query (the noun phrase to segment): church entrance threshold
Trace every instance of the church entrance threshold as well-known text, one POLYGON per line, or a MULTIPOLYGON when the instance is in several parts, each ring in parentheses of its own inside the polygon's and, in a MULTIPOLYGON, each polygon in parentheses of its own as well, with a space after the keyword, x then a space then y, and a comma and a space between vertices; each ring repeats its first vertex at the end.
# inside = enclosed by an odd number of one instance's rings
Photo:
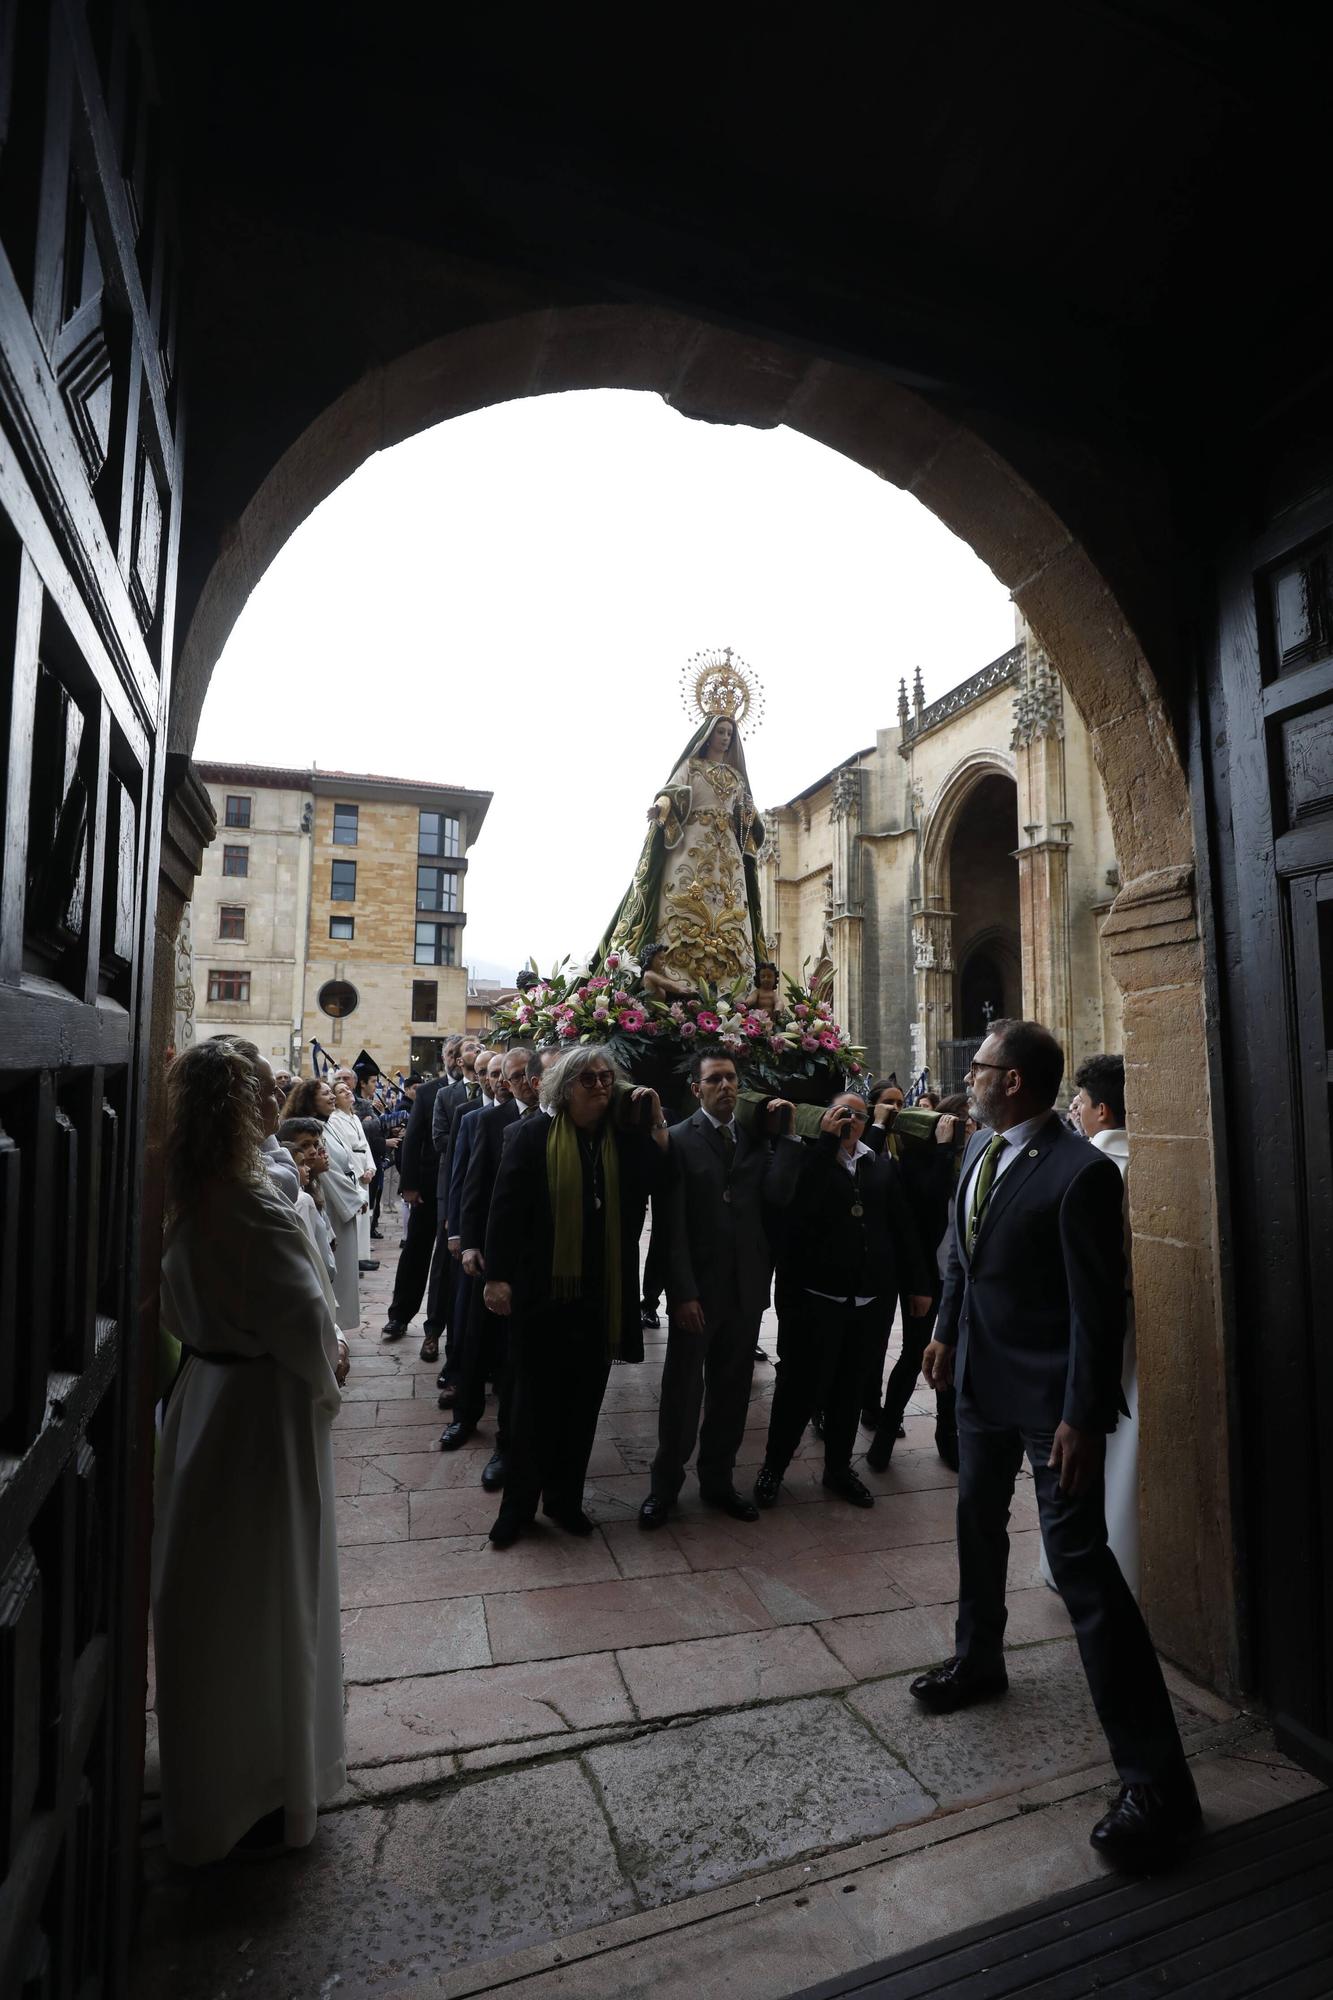
MULTIPOLYGON (((145 1901, 131 1989, 138 2000, 364 1994, 671 1995, 787 1993, 1097 1874, 1085 1837, 1111 1777, 1061 1604, 1039 1581, 1032 1489, 1020 1486, 1012 1524, 1011 1693, 1006 1702, 943 1721, 918 1712, 906 1680, 952 1650, 953 1476, 936 1456, 925 1395, 918 1395, 888 1473, 857 1466, 880 1497, 866 1513, 846 1508, 821 1489, 819 1448, 808 1436, 777 1509, 751 1527, 702 1511, 691 1485, 671 1525, 648 1536, 635 1521, 654 1444, 663 1331, 643 1367, 614 1370, 592 1462, 588 1506, 599 1531, 584 1543, 547 1528, 499 1554, 485 1540, 497 1504, 479 1488, 491 1423, 461 1452, 441 1454, 433 1368, 416 1360, 417 1340, 380 1347, 397 1246, 392 1234, 363 1292, 366 1319, 334 1437, 339 1493, 349 1784, 309 1851, 278 1861, 175 1870, 157 1844, 155 1752, 149 1751, 145 1901)), ((1314 1785, 1273 1752, 1253 1721, 1177 1676, 1172 1691, 1212 1822, 1248 1817, 1314 1785)), ((738 1483, 749 1484, 761 1458, 774 1370, 758 1366, 738 1483)))

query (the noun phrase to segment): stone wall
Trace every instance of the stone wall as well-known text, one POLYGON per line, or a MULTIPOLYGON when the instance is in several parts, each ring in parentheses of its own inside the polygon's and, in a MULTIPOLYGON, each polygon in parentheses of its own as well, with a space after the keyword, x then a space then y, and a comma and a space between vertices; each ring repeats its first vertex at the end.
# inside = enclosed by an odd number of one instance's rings
POLYGON ((205 854, 189 909, 195 992, 195 1035, 200 1041, 222 1032, 244 1033, 276 1067, 290 1065, 292 1039, 302 1020, 310 835, 301 828, 313 801, 306 790, 206 780, 204 786, 219 827, 205 854), (249 1003, 209 1002, 209 972, 218 969, 249 971, 249 1003), (244 941, 220 938, 220 910, 224 904, 245 909, 244 941), (227 795, 248 797, 252 807, 250 828, 228 828, 224 822, 227 795), (243 878, 222 875, 224 846, 241 845, 247 848, 249 873, 243 878))

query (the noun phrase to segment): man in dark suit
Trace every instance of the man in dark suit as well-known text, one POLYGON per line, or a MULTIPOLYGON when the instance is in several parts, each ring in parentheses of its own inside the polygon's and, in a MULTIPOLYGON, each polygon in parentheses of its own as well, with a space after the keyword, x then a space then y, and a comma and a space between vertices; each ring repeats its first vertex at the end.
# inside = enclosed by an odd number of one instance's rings
POLYGON ((1123 1784, 1118 1801, 1092 1828, 1091 1843, 1110 1862, 1133 1869, 1160 1861, 1199 1825, 1198 1801, 1151 1638, 1107 1541, 1103 1479, 1106 1438, 1118 1421, 1125 1316, 1122 1185, 1115 1163, 1066 1126, 1052 1110, 1063 1074, 1063 1051, 1047 1030, 1029 1021, 995 1022, 969 1073, 969 1109, 980 1127, 965 1152, 954 1209, 954 1233, 936 1331, 922 1362, 927 1381, 936 1389, 956 1381, 960 1463, 957 1518, 960 1587, 955 1658, 912 1682, 911 1694, 937 1714, 1002 1694, 1008 1686, 1003 1657, 1009 1506, 1024 1453, 1031 1463, 1048 1561, 1073 1623, 1089 1687, 1123 1784))
MULTIPOLYGON (((652 1466, 651 1491, 639 1510, 640 1527, 654 1530, 668 1520, 684 1482, 686 1464, 698 1440, 697 1474, 701 1499, 740 1520, 757 1521, 758 1509, 734 1487, 734 1466, 745 1428, 759 1327, 772 1285, 773 1254, 764 1225, 765 1206, 782 1208, 792 1199, 803 1153, 799 1138, 741 1131, 735 1116, 740 1078, 732 1056, 708 1052, 693 1058, 690 1084, 699 1109, 667 1134, 673 1181, 668 1198, 667 1294, 670 1329, 660 1393, 658 1450, 652 1466)), ((772 1099, 765 1109, 769 1125, 790 1123, 794 1111, 786 1100, 772 1099)))
MULTIPOLYGON (((432 1106, 431 1136, 437 1159, 436 1197, 437 1229, 428 1278, 422 1359, 429 1361, 439 1359, 439 1341, 447 1335, 448 1310, 452 1289, 453 1263, 447 1248, 448 1137, 454 1109, 467 1099, 469 1088, 476 1090, 474 1068, 477 1045, 474 1040, 453 1034, 444 1043, 445 1078, 432 1106)), ((437 1384, 443 1389, 448 1373, 447 1359, 437 1384)))
POLYGON ((394 1287, 382 1340, 393 1341, 403 1338, 422 1301, 426 1289, 437 1226, 436 1196, 437 1162, 432 1136, 431 1120, 434 1101, 445 1080, 438 1077, 418 1085, 398 1155, 399 1191, 410 1210, 406 1233, 400 1249, 394 1287))
POLYGON ((472 1283, 468 1322, 462 1333, 461 1367, 453 1418, 439 1440, 442 1450, 456 1450, 472 1436, 484 1413, 486 1380, 495 1380, 498 1392, 496 1449, 482 1473, 482 1486, 489 1492, 503 1487, 510 1412, 505 1349, 506 1323, 486 1308, 478 1280, 485 1274, 484 1248, 490 1205, 505 1138, 512 1125, 537 1105, 541 1068, 527 1047, 508 1050, 501 1063, 500 1083, 508 1095, 485 1114, 468 1123, 475 1136, 462 1186, 459 1231, 463 1272, 472 1283))

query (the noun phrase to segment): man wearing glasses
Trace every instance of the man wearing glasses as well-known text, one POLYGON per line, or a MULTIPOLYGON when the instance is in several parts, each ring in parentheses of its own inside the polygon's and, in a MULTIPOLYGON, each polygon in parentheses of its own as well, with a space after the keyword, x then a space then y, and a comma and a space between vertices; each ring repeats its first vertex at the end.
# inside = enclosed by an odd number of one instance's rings
POLYGON ((619 1073, 600 1046, 587 1043, 558 1058, 541 1079, 541 1106, 550 1115, 515 1122, 501 1153, 484 1242, 484 1306, 510 1323, 513 1411, 503 1502, 489 1539, 496 1548, 507 1548, 534 1521, 537 1507, 571 1535, 591 1535, 594 1526, 583 1510, 583 1490, 612 1361, 643 1361, 637 1248, 649 1197, 666 1167, 667 1126, 656 1093, 642 1086, 624 1093, 621 1116, 612 1109, 619 1073))
POLYGON ((955 1658, 912 1681, 911 1694, 936 1714, 1002 1695, 1008 1686, 1003 1654, 1009 1508, 1023 1455, 1031 1464, 1047 1558, 1073 1624, 1090 1690, 1123 1785, 1116 1803, 1090 1832, 1094 1848, 1117 1867, 1138 1868, 1161 1862, 1198 1827, 1200 1806, 1147 1627, 1108 1545, 1104 1495, 1105 1442, 1122 1408, 1120 1384, 1125 1308, 1121 1181, 1115 1163, 1064 1124, 1052 1110, 1063 1075, 1063 1051, 1047 1029, 1031 1021, 995 1022, 969 1072, 969 1110, 980 1126, 964 1156, 954 1208, 953 1238, 935 1335, 925 1353, 922 1372, 936 1390, 956 1381, 960 1463, 957 1514, 959 1594, 955 1658))

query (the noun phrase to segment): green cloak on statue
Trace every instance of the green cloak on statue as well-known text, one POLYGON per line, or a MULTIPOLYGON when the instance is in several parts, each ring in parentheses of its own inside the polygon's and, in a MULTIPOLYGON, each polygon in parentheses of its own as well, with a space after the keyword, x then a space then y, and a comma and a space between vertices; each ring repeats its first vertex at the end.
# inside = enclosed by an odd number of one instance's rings
POLYGON ((696 987, 705 982, 726 990, 740 980, 753 984, 757 965, 769 956, 763 939, 758 862, 765 831, 750 791, 739 729, 730 714, 708 714, 688 743, 652 807, 652 819, 631 884, 600 943, 593 963, 602 964, 608 952, 619 952, 641 967, 650 944, 664 949, 655 969, 696 987))

